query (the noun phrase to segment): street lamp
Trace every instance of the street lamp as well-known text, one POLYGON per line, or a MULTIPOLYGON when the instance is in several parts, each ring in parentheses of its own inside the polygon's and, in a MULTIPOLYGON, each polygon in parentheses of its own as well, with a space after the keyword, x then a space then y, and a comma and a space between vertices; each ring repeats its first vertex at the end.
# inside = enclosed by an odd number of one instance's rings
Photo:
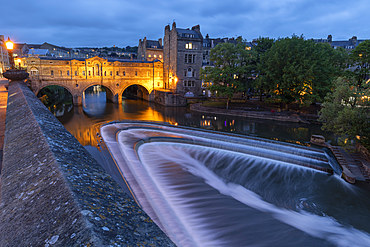
POLYGON ((11 69, 14 69, 14 60, 13 55, 14 43, 10 40, 9 36, 8 39, 5 43, 7 50, 8 50, 9 62, 11 66, 11 69))
POLYGON ((9 62, 11 66, 11 69, 3 73, 3 76, 11 81, 22 81, 28 78, 29 74, 26 71, 22 70, 16 70, 14 64, 14 59, 13 55, 14 43, 10 40, 9 36, 8 39, 5 43, 6 49, 8 50, 9 62))

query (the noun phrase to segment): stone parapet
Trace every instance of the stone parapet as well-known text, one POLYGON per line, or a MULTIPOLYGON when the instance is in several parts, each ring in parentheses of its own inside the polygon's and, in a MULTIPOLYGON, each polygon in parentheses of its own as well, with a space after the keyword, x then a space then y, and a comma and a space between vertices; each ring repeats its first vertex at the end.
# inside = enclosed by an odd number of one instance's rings
POLYGON ((167 237, 103 169, 35 96, 23 83, 15 82, 9 86, 9 95, 7 109, 3 164, 1 173, 0 222, 0 246, 150 246, 174 246, 167 237))

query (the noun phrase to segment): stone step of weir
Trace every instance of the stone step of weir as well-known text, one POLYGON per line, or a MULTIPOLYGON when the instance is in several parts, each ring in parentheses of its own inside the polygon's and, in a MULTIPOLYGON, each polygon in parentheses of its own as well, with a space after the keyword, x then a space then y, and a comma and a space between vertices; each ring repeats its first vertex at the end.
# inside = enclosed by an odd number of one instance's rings
POLYGON ((356 154, 357 155, 351 155, 344 150, 343 148, 336 146, 327 145, 334 155, 339 164, 343 169, 343 173, 342 175, 344 179, 351 183, 355 183, 355 181, 370 181, 370 178, 366 172, 362 168, 364 165, 361 163, 367 161, 362 161, 361 156, 356 154))

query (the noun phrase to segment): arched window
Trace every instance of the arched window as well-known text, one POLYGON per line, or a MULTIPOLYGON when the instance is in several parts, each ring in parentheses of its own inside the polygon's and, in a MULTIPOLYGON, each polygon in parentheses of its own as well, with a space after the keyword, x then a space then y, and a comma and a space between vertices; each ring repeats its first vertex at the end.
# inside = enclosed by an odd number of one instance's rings
MULTIPOLYGON (((31 75, 38 75, 38 69, 33 67, 33 69, 32 67, 30 73, 31 71, 31 75)), ((52 73, 52 75, 53 75, 53 74, 52 73)))
POLYGON ((185 76, 189 77, 193 77, 194 73, 192 68, 190 66, 187 70, 187 75, 185 76))
POLYGON ((100 72, 99 65, 100 64, 96 64, 95 67, 95 71, 97 76, 99 76, 99 70, 100 72))

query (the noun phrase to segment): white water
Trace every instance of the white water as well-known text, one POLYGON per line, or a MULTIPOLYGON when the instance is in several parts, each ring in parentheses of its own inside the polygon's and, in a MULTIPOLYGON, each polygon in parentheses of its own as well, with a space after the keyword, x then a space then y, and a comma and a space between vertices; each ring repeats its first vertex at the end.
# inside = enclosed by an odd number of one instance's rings
POLYGON ((337 176, 331 176, 323 172, 302 166, 301 163, 315 164, 320 163, 330 167, 325 153, 320 150, 255 140, 251 141, 238 137, 199 132, 193 130, 169 127, 156 124, 126 123, 114 125, 115 129, 109 136, 108 146, 115 156, 119 156, 122 161, 118 162, 126 178, 131 185, 135 195, 144 209, 167 233, 177 245, 182 246, 369 246, 370 240, 370 198, 369 194, 344 182, 337 176))

